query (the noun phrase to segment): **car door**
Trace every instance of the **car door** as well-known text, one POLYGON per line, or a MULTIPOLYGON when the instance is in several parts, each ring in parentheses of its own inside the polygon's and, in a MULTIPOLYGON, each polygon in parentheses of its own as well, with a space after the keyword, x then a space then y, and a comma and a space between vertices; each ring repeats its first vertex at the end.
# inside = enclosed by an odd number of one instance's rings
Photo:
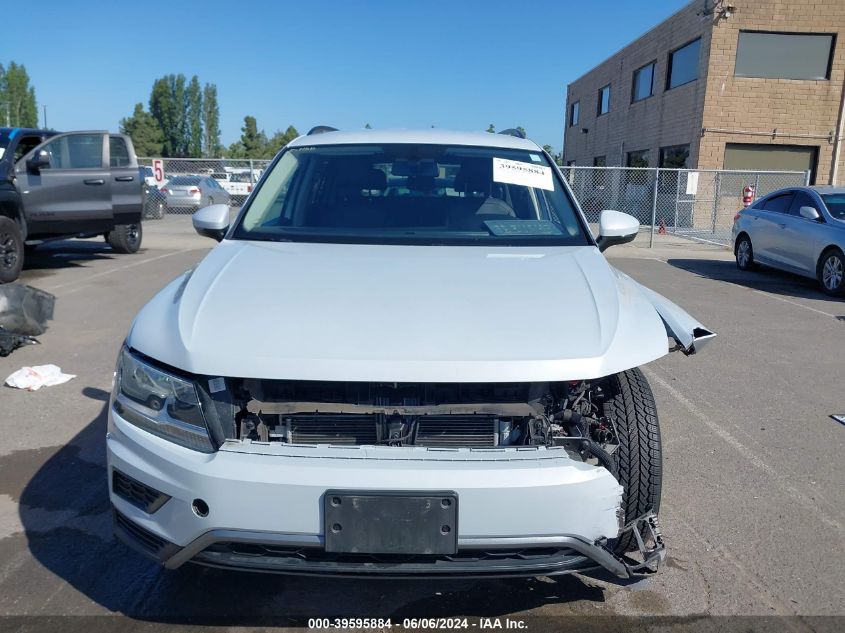
POLYGON ((772 196, 763 201, 752 222, 752 229, 751 238, 755 259, 759 259, 769 263, 784 264, 782 257, 778 254, 778 248, 781 230, 784 224, 784 218, 787 217, 794 193, 790 190, 772 196))
POLYGON ((805 206, 815 208, 822 217, 821 204, 809 193, 798 189, 794 196, 789 210, 789 214, 783 218, 783 225, 777 236, 777 251, 783 262, 801 272, 815 277, 816 263, 816 255, 821 247, 820 242, 824 240, 824 234, 827 229, 824 221, 812 220, 800 216, 800 207, 805 206))
POLYGON ((138 223, 141 219, 143 203, 140 173, 131 140, 122 135, 113 134, 109 136, 109 163, 111 178, 111 201, 114 220, 114 225, 126 225, 138 223))
POLYGON ((113 225, 109 172, 106 161, 106 132, 73 132, 53 136, 21 158, 15 165, 17 184, 27 219, 29 235, 84 233, 94 234, 110 230, 113 225), (27 159, 43 152, 49 163, 36 170, 30 170, 27 166, 27 159))

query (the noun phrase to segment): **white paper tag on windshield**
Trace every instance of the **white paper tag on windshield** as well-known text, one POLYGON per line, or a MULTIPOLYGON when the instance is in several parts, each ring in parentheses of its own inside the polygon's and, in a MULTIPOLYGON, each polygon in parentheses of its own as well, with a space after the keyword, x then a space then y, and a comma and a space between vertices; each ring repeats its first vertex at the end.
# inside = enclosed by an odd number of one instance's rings
POLYGON ((226 387, 225 383, 225 379, 221 377, 214 378, 210 378, 208 381, 209 393, 216 393, 222 391, 224 391, 226 387))
POLYGON ((519 185, 553 191, 554 187, 551 168, 546 166, 493 157, 493 181, 498 182, 519 185))

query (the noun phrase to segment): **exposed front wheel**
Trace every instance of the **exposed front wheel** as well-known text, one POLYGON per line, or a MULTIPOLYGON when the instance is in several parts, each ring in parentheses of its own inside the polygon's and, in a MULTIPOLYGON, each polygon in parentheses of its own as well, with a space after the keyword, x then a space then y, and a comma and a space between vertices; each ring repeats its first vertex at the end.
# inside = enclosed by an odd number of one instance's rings
POLYGON ((106 234, 106 240, 116 252, 128 254, 135 253, 139 250, 142 239, 142 226, 140 222, 139 224, 121 225, 116 226, 114 230, 106 234))
MULTIPOLYGON (((618 480, 624 489, 622 505, 626 525, 652 509, 656 515, 660 505, 662 482, 662 463, 661 438, 655 401, 649 385, 641 370, 635 368, 615 375, 608 379, 604 409, 605 415, 613 425, 619 444, 615 452, 618 480)), ((620 553, 637 550, 637 543, 633 534, 629 531, 611 544, 615 552, 620 553)))
POLYGON ((736 264, 739 269, 745 271, 754 269, 756 267, 753 256, 753 250, 750 238, 746 235, 742 235, 737 241, 735 249, 736 264))
POLYGON ((819 261, 817 272, 818 279, 824 292, 832 296, 841 296, 845 295, 845 258, 842 251, 837 248, 831 248, 823 254, 819 261))
POLYGON ((24 256, 24 243, 20 228, 16 221, 6 216, 0 216, 0 283, 8 283, 17 279, 21 272, 24 256))

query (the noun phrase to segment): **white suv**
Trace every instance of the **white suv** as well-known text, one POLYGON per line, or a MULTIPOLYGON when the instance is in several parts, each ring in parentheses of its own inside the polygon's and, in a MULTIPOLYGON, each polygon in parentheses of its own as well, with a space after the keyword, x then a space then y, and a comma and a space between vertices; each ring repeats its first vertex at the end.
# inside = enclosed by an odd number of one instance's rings
POLYGON ((307 574, 407 576, 552 575, 602 566, 621 578, 658 563, 665 554, 656 519, 661 490, 661 444, 654 399, 639 366, 675 350, 691 354, 714 335, 674 304, 609 266, 600 251, 635 237, 638 221, 615 211, 604 211, 595 240, 567 185, 543 149, 519 136, 428 131, 327 131, 321 128, 290 143, 273 161, 231 228, 227 206, 213 205, 195 213, 194 227, 221 242, 198 266, 167 285, 136 317, 120 354, 109 415, 108 468, 117 535, 171 569, 187 562, 230 568, 307 574), (639 566, 623 553, 639 549, 639 566))

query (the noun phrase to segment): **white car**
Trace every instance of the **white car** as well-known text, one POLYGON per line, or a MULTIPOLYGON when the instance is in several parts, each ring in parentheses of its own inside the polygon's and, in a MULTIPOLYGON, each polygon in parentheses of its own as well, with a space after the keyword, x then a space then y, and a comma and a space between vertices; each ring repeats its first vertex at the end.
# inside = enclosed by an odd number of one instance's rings
POLYGON ((107 437, 109 483, 118 537, 171 569, 188 562, 228 568, 307 574, 382 576, 558 575, 600 566, 622 578, 657 565, 666 553, 657 522, 661 485, 661 443, 654 398, 639 367, 677 349, 690 355, 715 335, 674 304, 611 267, 600 251, 635 238, 639 223, 629 215, 604 210, 596 240, 560 173, 540 147, 518 136, 433 130, 340 132, 321 129, 293 141, 277 156, 231 227, 226 205, 206 207, 194 214, 194 227, 221 242, 197 267, 171 282, 138 313, 119 355, 107 437), (639 550, 638 565, 622 554, 639 550))

